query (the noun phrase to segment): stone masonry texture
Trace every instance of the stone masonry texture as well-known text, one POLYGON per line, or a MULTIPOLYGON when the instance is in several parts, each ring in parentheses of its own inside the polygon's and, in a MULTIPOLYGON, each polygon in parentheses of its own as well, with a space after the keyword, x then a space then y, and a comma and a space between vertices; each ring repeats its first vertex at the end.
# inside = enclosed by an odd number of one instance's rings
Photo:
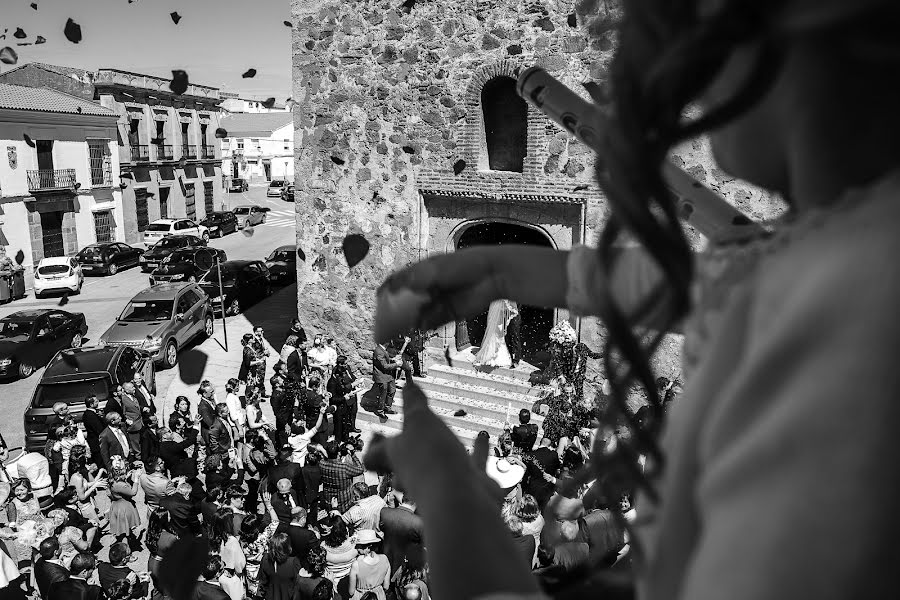
MULTIPOLYGON (((454 240, 469 224, 494 220, 529 225, 545 233, 556 248, 566 249, 577 243, 594 243, 608 214, 603 195, 593 180, 593 153, 530 105, 527 114, 527 151, 521 173, 488 169, 481 87, 496 77, 516 78, 521 70, 538 64, 587 99, 582 83, 604 83, 615 46, 614 32, 589 39, 586 23, 605 14, 604 2, 567 0, 529 1, 500 0, 418 1, 407 11, 398 0, 293 0, 293 85, 297 187, 297 242, 307 259, 299 263, 298 312, 307 329, 334 335, 342 351, 364 372, 370 371, 375 290, 389 273, 431 254, 454 250, 454 240), (349 270, 340 245, 349 233, 362 233, 372 245, 366 260, 349 270)), ((780 202, 731 179, 714 166, 706 139, 689 142, 674 150, 673 160, 755 218, 773 218, 781 209, 780 202)), ((654 362, 659 375, 678 375, 680 338, 671 335, 654 362)), ((583 319, 580 325, 581 339, 597 350, 602 344, 602 327, 583 319)), ((437 339, 452 344, 451 326, 437 339)), ((693 240, 699 249, 704 241, 693 231, 693 240)), ((557 311, 556 319, 569 317, 565 311, 557 311)))

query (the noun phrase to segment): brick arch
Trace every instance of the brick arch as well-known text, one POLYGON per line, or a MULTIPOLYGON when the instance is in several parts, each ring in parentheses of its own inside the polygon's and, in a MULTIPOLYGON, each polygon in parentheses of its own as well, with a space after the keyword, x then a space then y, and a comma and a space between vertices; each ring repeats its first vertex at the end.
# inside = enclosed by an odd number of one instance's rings
MULTIPOLYGON (((466 112, 463 135, 461 137, 464 142, 464 159, 468 164, 477 165, 482 169, 487 163, 486 146, 481 98, 482 89, 487 82, 497 77, 504 76, 517 79, 520 71, 524 68, 524 61, 511 59, 504 59, 483 65, 475 71, 466 89, 463 99, 466 112)), ((528 142, 523 173, 535 167, 536 138, 543 126, 544 116, 530 104, 527 104, 528 142)))

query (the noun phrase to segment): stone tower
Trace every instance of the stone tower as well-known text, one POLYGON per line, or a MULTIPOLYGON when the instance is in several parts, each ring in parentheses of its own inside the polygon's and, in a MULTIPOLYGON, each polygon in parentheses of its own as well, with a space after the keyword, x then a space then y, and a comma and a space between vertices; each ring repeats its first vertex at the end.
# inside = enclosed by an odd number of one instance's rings
MULTIPOLYGON (((423 257, 475 244, 517 242, 566 249, 577 243, 593 243, 606 217, 603 196, 593 180, 593 153, 514 93, 518 72, 537 64, 586 97, 583 82, 603 82, 612 54, 614 33, 588 39, 586 21, 606 15, 607 6, 595 0, 460 0, 456 2, 381 0, 293 0, 293 65, 297 159, 297 242, 307 258, 299 267, 298 310, 305 327, 333 334, 351 361, 368 373, 375 289, 389 273, 423 257), (342 257, 341 242, 348 233, 362 233, 372 245, 368 258, 351 270, 342 257)), ((701 141, 681 148, 675 160, 758 216, 759 193, 730 185, 711 169, 701 141)), ((565 310, 523 309, 525 343, 535 350, 555 321, 571 318, 565 310)), ((484 321, 475 320, 445 327, 430 343, 460 347, 480 340, 484 321)), ((594 321, 571 319, 583 342, 599 350, 601 331, 594 321)), ((663 353, 661 371, 672 372, 679 342, 675 338, 663 353)))

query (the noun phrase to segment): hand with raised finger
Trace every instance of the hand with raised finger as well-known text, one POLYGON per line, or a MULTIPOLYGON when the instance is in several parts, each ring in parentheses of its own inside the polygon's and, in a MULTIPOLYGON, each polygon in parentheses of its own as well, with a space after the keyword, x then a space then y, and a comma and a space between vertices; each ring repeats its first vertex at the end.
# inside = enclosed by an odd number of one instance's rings
POLYGON ((434 596, 465 600, 478 598, 494 593, 520 594, 524 598, 539 597, 539 589, 525 562, 520 560, 509 532, 500 515, 501 490, 484 472, 489 450, 487 440, 479 440, 471 457, 449 427, 429 408, 426 395, 411 379, 403 388, 403 430, 398 436, 373 438, 364 459, 366 467, 377 472, 393 471, 395 483, 404 489, 416 504, 424 524, 424 536, 428 541, 429 559, 434 596))

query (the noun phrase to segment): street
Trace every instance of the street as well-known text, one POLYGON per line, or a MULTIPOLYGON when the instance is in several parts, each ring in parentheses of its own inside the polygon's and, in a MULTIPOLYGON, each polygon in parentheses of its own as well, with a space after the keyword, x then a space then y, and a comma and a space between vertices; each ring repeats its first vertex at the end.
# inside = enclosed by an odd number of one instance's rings
MULTIPOLYGON (((211 239, 209 246, 225 250, 229 259, 264 259, 275 247, 295 243, 294 204, 275 198, 266 198, 266 186, 253 186, 246 192, 228 194, 229 209, 244 204, 255 204, 272 209, 267 215, 266 224, 256 226, 251 237, 240 231, 220 239, 211 239)), ((81 294, 70 296, 62 309, 71 312, 84 312, 89 327, 84 345, 92 345, 113 322, 127 302, 138 292, 149 286, 149 273, 143 273, 137 266, 120 272, 113 276, 86 276, 81 294)), ((43 367, 26 380, 0 381, 0 430, 10 448, 24 443, 23 413, 43 372, 43 367)), ((60 296, 48 297, 38 301, 30 290, 26 298, 0 306, 0 318, 24 309, 59 307, 60 296)), ((157 371, 157 397, 160 411, 172 383, 177 380, 181 369, 177 368, 157 371)), ((229 354, 240 353, 239 335, 229 330, 229 354)), ((215 338, 222 339, 221 320, 217 320, 215 338)), ((224 387, 224 378, 215 376, 216 384, 224 387)), ((228 322, 245 319, 240 316, 228 318, 228 322)), ((208 376, 205 372, 197 374, 198 380, 208 376)), ((275 295, 289 293, 285 290, 275 295)), ((214 339, 206 343, 216 343, 214 339)))

